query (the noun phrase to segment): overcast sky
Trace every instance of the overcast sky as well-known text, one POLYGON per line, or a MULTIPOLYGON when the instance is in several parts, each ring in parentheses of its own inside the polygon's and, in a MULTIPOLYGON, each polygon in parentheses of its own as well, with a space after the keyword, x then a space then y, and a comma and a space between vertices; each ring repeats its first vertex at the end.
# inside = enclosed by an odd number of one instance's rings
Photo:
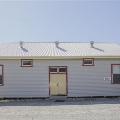
POLYGON ((55 0, 57 1, 52 0, 48 0, 42 1, 43 0, 35 1, 28 1, 30 0, 23 1, 17 0, 19 1, 12 1, 8 0, 4 1, 0 0, 0 42, 18 42, 22 40, 22 41, 29 42, 52 42, 56 41, 65 42, 87 42, 91 41, 100 42, 109 42, 116 43, 120 44, 120 1, 99 1, 95 0, 93 1, 90 0, 86 1, 77 1, 61 0, 63 1, 55 0))

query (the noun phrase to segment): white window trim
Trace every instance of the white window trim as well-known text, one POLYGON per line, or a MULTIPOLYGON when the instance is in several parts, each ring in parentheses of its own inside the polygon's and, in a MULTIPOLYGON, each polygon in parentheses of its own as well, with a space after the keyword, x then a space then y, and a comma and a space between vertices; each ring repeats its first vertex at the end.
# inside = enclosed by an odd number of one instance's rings
POLYGON ((32 62, 34 61, 27 59, 29 60, 25 59, 27 60, 22 59, 21 62, 21 66, 24 67, 32 67, 32 62), (25 61, 30 61, 31 63, 31 65, 24 65, 23 62, 25 61))
POLYGON ((94 59, 90 58, 92 59, 88 58, 89 59, 85 58, 83 60, 83 66, 94 66, 94 59), (86 60, 91 60, 92 62, 92 64, 84 64, 85 59, 86 60))

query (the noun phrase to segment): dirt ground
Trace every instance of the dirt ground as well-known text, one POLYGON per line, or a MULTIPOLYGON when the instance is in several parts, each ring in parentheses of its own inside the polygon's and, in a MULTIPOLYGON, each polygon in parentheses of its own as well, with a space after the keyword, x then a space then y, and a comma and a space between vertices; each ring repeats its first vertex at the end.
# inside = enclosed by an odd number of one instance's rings
POLYGON ((101 98, 99 99, 86 99, 88 100, 80 99, 72 99, 66 100, 63 102, 55 102, 52 100, 42 100, 38 99, 24 100, 0 100, 0 120, 120 120, 120 98, 114 98, 110 99, 106 98, 107 99, 101 98))

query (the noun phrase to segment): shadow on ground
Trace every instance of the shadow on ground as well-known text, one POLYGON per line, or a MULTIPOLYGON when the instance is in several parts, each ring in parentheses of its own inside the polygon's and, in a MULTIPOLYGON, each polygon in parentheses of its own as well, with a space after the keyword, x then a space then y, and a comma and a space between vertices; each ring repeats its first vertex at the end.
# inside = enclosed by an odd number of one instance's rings
POLYGON ((68 100, 68 99, 64 101, 60 102, 54 102, 54 100, 45 99, 45 100, 38 99, 34 99, 20 100, 0 100, 0 106, 60 106, 75 105, 92 105, 107 104, 120 104, 120 98, 102 98, 100 99, 72 99, 68 100))

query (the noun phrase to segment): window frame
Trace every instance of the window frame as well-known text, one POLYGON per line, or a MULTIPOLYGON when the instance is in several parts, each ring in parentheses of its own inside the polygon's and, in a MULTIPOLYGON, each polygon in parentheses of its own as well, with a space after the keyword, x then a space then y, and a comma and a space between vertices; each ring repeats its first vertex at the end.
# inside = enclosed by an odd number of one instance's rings
POLYGON ((50 67, 49 70, 50 73, 58 73, 58 69, 55 65, 55 67, 50 67), (50 68, 57 68, 57 72, 50 72, 50 68))
POLYGON ((66 74, 67 72, 67 66, 49 66, 49 73, 52 74, 66 74), (50 68, 57 68, 57 72, 50 72, 50 68), (66 72, 59 72, 59 68, 66 68, 66 72))
POLYGON ((68 69, 65 67, 58 67, 58 73, 62 73, 66 73, 66 71, 64 72, 60 72, 59 69, 59 68, 63 68, 68 69))
POLYGON ((83 58, 83 62, 82 66, 94 66, 94 58, 83 58), (91 60, 92 62, 92 64, 84 64, 85 59, 86 60, 91 60))
POLYGON ((113 80, 113 66, 116 65, 120 65, 120 64, 111 64, 111 84, 120 84, 120 82, 114 83, 113 80))
POLYGON ((31 59, 21 59, 21 67, 33 67, 33 60, 31 59), (24 60, 25 61, 31 61, 31 65, 23 65, 24 60))
POLYGON ((4 84, 4 67, 5 66, 1 65, 0 66, 2 66, 2 84, 0 84, 0 86, 3 86, 4 84))

